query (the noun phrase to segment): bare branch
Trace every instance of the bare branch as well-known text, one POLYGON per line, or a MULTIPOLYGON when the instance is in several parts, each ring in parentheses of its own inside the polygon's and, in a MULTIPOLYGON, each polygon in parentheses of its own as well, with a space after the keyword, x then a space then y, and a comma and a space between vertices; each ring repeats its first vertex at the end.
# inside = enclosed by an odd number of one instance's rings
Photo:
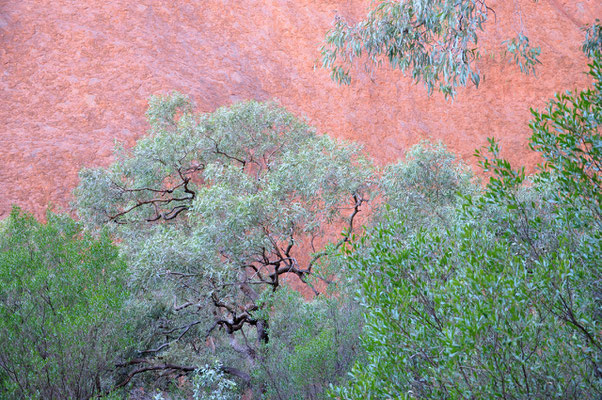
POLYGON ((199 324, 203 322, 203 320, 197 320, 178 328, 175 328, 169 331, 163 332, 164 334, 171 333, 178 330, 183 329, 183 331, 179 334, 177 338, 171 341, 162 344, 158 347, 154 349, 144 350, 139 352, 142 354, 156 353, 170 346, 181 339, 192 327, 199 324))
POLYGON ((115 386, 114 389, 119 389, 117 388, 123 387, 128 384, 135 375, 145 372, 149 371, 164 370, 174 370, 178 371, 191 372, 197 368, 190 366, 181 366, 173 364, 162 364, 160 365, 153 365, 137 369, 129 373, 123 381, 115 386))

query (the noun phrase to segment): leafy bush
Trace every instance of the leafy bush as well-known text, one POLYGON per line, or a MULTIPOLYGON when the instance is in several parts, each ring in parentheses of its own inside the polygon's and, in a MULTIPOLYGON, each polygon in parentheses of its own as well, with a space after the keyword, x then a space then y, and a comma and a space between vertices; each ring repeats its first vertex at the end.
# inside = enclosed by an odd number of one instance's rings
POLYGON ((125 345, 128 331, 120 315, 124 301, 128 294, 125 284, 125 265, 107 234, 95 239, 82 232, 80 226, 69 217, 48 213, 46 225, 39 223, 30 215, 15 208, 4 223, 0 233, 0 395, 4 398, 59 399, 86 399, 105 390, 111 383, 112 364, 125 345))
POLYGON ((492 140, 487 153, 478 151, 482 166, 494 174, 480 198, 468 198, 456 211, 453 225, 412 226, 412 217, 406 217, 378 227, 359 243, 350 269, 361 270, 361 299, 366 305, 366 327, 361 339, 367 354, 367 361, 355 364, 349 385, 333 389, 331 395, 338 399, 426 398, 567 398, 578 399, 599 398, 602 393, 602 339, 600 306, 602 273, 600 259, 602 248, 600 197, 600 174, 602 142, 600 136, 600 55, 591 64, 594 87, 581 93, 558 96, 544 112, 533 111, 531 146, 546 160, 540 172, 527 180, 523 169, 514 170, 506 160, 499 158, 499 146, 492 140), (402 239, 416 230, 411 241, 402 239))
POLYGON ((237 386, 235 382, 227 378, 220 365, 217 364, 213 366, 206 365, 198 369, 193 379, 193 400, 234 400, 240 397, 239 396, 236 390, 237 386))
POLYGON ((342 382, 353 364, 360 354, 359 335, 362 325, 361 307, 344 293, 339 292, 335 297, 327 298, 322 296, 307 303, 300 294, 290 289, 279 290, 270 300, 270 304, 277 304, 270 316, 270 341, 261 347, 261 358, 254 372, 255 378, 264 390, 264 399, 325 399, 325 391, 329 385, 342 382))

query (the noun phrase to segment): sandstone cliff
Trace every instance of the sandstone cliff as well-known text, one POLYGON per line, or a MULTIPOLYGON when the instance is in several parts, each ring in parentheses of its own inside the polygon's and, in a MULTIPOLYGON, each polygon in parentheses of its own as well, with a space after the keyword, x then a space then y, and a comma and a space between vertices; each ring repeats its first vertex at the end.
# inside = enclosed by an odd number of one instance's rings
POLYGON ((489 53, 480 63, 484 76, 481 88, 460 90, 457 100, 452 103, 437 95, 428 99, 423 86, 416 86, 396 72, 384 70, 371 76, 358 70, 353 86, 340 88, 330 81, 327 70, 314 69, 320 43, 336 14, 355 21, 365 14, 370 1, 354 0, 115 0, 111 1, 69 0, 5 0, 0 3, 0 217, 6 214, 13 202, 39 214, 50 203, 67 206, 71 191, 77 182, 77 172, 81 167, 108 164, 115 139, 132 144, 146 129, 144 114, 148 95, 174 89, 192 95, 201 111, 209 111, 237 100, 252 98, 260 100, 275 98, 297 114, 305 115, 321 132, 361 142, 380 164, 399 158, 407 147, 423 138, 440 139, 469 161, 475 148, 484 144, 486 136, 500 137, 505 153, 511 160, 533 166, 536 161, 527 151, 529 106, 541 107, 554 92, 587 86, 586 61, 579 49, 583 36, 579 28, 602 16, 602 2, 595 0, 494 0, 487 3, 496 11, 481 39, 489 53), (537 78, 521 75, 516 67, 500 57, 500 41, 516 33, 522 22, 531 41, 543 49, 537 78))

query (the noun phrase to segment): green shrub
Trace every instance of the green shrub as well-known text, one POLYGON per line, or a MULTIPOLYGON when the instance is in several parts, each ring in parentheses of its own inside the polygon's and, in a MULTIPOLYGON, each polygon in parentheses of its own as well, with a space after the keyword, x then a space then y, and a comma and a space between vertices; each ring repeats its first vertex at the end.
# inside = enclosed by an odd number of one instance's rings
POLYGON ((544 112, 533 111, 531 146, 546 160, 539 173, 527 179, 523 169, 515 170, 499 154, 498 144, 491 139, 488 154, 478 151, 482 166, 493 174, 483 194, 477 198, 469 198, 454 211, 453 224, 415 224, 412 216, 398 215, 399 220, 381 225, 355 246, 349 269, 360 271, 361 299, 366 305, 366 326, 361 340, 367 353, 367 362, 358 362, 352 370, 350 384, 331 390, 331 396, 338 399, 489 398, 520 399, 537 398, 588 399, 599 398, 602 393, 602 338, 600 306, 602 273, 600 257, 602 253, 600 172, 602 163, 602 141, 600 137, 602 76, 599 52, 592 64, 593 88, 580 93, 557 96, 544 112))
POLYGON ((4 223, 0 236, 0 394, 1 398, 56 399, 85 399, 106 389, 110 383, 110 370, 117 355, 125 344, 127 329, 120 318, 122 306, 127 293, 124 281, 125 265, 119 257, 117 249, 105 234, 97 240, 83 233, 78 224, 68 217, 47 213, 47 224, 40 224, 30 215, 15 208, 4 223))
POLYGON ((352 365, 360 355, 359 336, 362 325, 361 307, 344 293, 340 292, 333 298, 320 297, 310 302, 306 302, 299 293, 287 288, 276 292, 269 302, 278 306, 270 315, 270 341, 261 347, 261 358, 254 372, 255 379, 264 390, 264 399, 322 399, 326 397, 325 392, 329 385, 343 382, 352 365))

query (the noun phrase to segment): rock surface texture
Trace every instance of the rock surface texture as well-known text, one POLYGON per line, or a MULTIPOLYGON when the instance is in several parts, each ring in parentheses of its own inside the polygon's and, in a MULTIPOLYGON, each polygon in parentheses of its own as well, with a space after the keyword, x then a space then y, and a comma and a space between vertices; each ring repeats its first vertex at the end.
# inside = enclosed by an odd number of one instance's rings
POLYGON ((243 99, 275 99, 298 115, 303 115, 322 132, 363 143, 367 151, 381 164, 400 158, 408 147, 423 138, 441 140, 472 164, 471 155, 490 135, 501 139, 505 155, 513 162, 534 166, 537 161, 527 150, 529 107, 541 107, 557 91, 584 88, 589 82, 586 75, 586 60, 579 50, 584 36, 580 28, 602 16, 602 3, 598 0, 491 0, 487 3, 495 10, 481 38, 487 53, 479 63, 485 78, 480 87, 461 90, 453 103, 437 95, 429 98, 421 85, 417 86, 399 72, 385 69, 369 75, 358 68, 352 86, 339 87, 329 79, 328 71, 316 68, 319 47, 336 14, 355 22, 364 16, 370 4, 369 0, 124 0, 102 1, 78 0, 0 0, 0 217, 5 216, 13 203, 40 215, 49 203, 67 208, 80 167, 109 164, 115 139, 130 145, 147 130, 144 113, 149 95, 176 90, 192 95, 202 112, 243 99), (522 27, 534 45, 541 46, 542 55, 537 77, 523 75, 501 55, 501 40, 514 36, 522 27))

